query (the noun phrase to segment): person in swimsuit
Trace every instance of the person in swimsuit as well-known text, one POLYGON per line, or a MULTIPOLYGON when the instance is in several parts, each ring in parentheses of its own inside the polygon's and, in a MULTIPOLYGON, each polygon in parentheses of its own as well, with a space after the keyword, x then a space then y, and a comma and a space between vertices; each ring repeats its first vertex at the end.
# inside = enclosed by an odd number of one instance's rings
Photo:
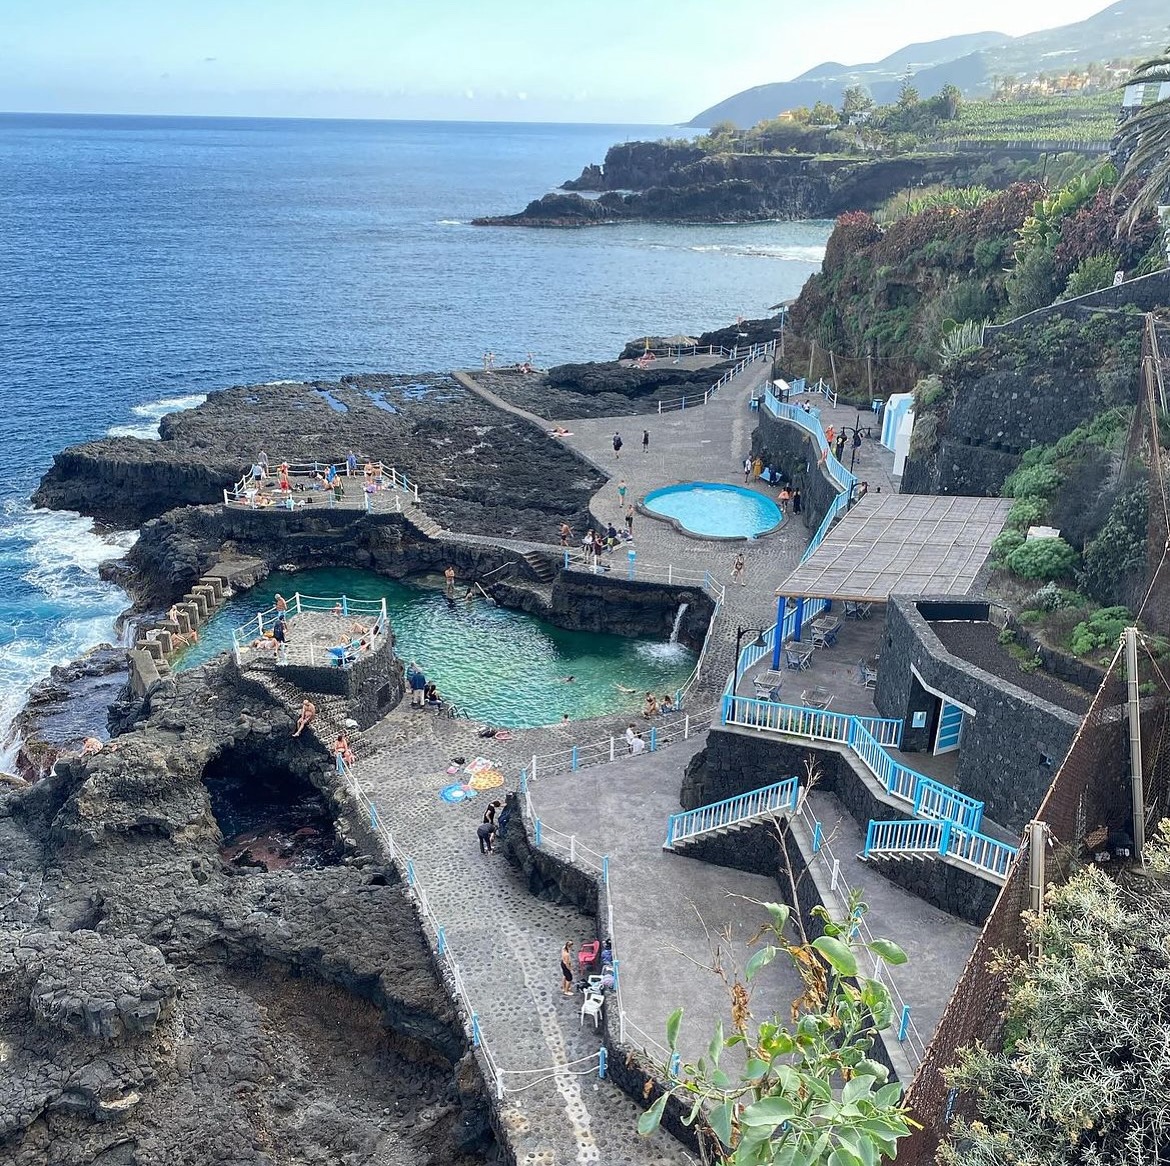
POLYGON ((566 942, 562 949, 560 959, 560 965, 562 980, 562 993, 567 996, 573 996, 572 946, 570 942, 566 942))

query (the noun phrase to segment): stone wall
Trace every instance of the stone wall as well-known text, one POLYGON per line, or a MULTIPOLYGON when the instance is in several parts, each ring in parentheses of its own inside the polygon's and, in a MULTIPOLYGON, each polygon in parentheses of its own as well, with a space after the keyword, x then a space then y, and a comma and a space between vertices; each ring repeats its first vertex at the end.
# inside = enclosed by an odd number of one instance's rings
POLYGON ((595 879, 549 851, 535 846, 530 838, 523 818, 519 796, 515 793, 507 793, 503 815, 503 827, 494 845, 511 864, 519 869, 531 894, 542 900, 571 904, 596 920, 598 912, 598 888, 595 879))
POLYGON ((751 454, 784 473, 802 493, 802 513, 798 516, 789 515, 788 521, 800 522, 811 533, 817 529, 838 492, 836 486, 817 466, 817 455, 811 437, 793 423, 776 418, 761 405, 752 439, 751 454))
POLYGON ((1070 309, 1084 309, 1094 311, 1114 310, 1131 305, 1143 312, 1149 312, 1166 307, 1170 302, 1170 270, 1164 270, 1128 281, 1122 285, 1109 287, 1027 313, 1003 324, 990 326, 987 331, 989 340, 998 334, 1020 332, 1036 326, 1053 315, 1067 315, 1070 309))
MULTIPOLYGON (((685 810, 765 786, 797 773, 804 779, 809 764, 816 766, 818 788, 835 796, 864 833, 870 820, 908 820, 913 816, 878 798, 876 780, 862 772, 843 747, 826 744, 818 748, 770 734, 757 734, 745 730, 712 728, 705 749, 694 756, 684 776, 680 800, 685 810)), ((997 887, 983 879, 942 862, 914 863, 885 862, 877 865, 884 877, 942 910, 980 926, 994 901, 997 887)), ((759 869, 763 844, 759 839, 746 839, 743 860, 751 866, 738 865, 731 853, 723 864, 760 873, 776 873, 759 869)), ((787 847, 794 864, 799 861, 799 847, 787 847)), ((719 855, 722 851, 716 846, 711 853, 719 855)), ((732 837, 743 838, 746 831, 732 837)), ((707 860, 719 862, 718 856, 707 860)))
POLYGON ((954 785, 964 793, 984 801, 987 817, 1012 831, 1021 832, 1038 807, 1079 727, 1080 717, 951 654, 932 631, 918 603, 938 603, 942 618, 986 620, 989 613, 988 603, 945 596, 914 598, 892 596, 887 606, 887 623, 874 702, 883 717, 904 718, 903 750, 931 750, 939 700, 911 673, 912 665, 930 687, 975 711, 975 717, 965 717, 954 785), (913 728, 914 713, 926 713, 925 727, 913 728))
POLYGON ((684 603, 688 605, 678 632, 680 641, 696 651, 701 647, 714 611, 714 602, 701 587, 672 585, 661 582, 630 580, 625 577, 625 565, 622 561, 609 573, 596 575, 575 571, 559 573, 553 585, 551 605, 546 616, 550 623, 563 628, 665 640, 670 636, 679 607, 684 603))
POLYGON ((398 704, 405 690, 404 667, 393 651, 391 635, 380 635, 372 651, 360 655, 349 668, 287 664, 278 669, 278 675, 307 693, 343 696, 347 699, 349 715, 357 721, 362 729, 368 728, 398 704))

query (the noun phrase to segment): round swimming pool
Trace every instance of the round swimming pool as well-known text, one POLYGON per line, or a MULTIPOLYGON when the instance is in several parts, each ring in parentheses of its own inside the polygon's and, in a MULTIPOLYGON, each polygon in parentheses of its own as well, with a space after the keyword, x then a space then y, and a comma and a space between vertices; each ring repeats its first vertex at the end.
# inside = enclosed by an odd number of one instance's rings
POLYGON ((736 486, 703 482, 695 482, 655 490, 646 495, 642 505, 651 513, 671 520, 684 532, 701 537, 730 539, 754 537, 774 530, 783 522, 783 516, 778 506, 765 495, 736 486))

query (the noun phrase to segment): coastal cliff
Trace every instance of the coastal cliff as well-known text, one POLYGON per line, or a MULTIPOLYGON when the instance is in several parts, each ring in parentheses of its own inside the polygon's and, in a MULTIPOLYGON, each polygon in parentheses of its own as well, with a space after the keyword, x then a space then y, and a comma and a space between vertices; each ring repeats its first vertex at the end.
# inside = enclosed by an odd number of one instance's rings
POLYGON ((1 884, 0 1019, 10 1049, 0 1090, 0 1154, 17 1165, 57 1161, 162 1162, 187 1160, 190 1146, 207 1147, 204 1160, 258 1164, 275 1160, 263 1147, 280 1146, 279 1161, 364 1162, 375 1149, 421 1163, 477 1163, 491 1143, 485 1100, 452 1008, 396 871, 358 853, 362 827, 333 799, 325 750, 292 736, 288 713, 258 695, 241 690, 221 665, 178 677, 174 698, 93 758, 58 762, 54 774, 27 788, 0 787, 1 884), (280 853, 295 854, 307 836, 335 835, 332 858, 298 865, 287 857, 253 858, 261 843, 225 848, 231 798, 248 798, 264 785, 326 804, 336 823, 303 829, 280 853))
POLYGON ((872 159, 825 154, 708 152, 688 142, 631 142, 610 147, 603 166, 587 165, 580 176, 563 184, 562 191, 548 193, 517 214, 485 216, 473 220, 476 225, 542 227, 578 227, 636 220, 688 223, 831 218, 853 209, 873 209, 901 190, 938 183, 962 184, 977 178, 992 186, 1007 184, 1012 174, 1011 158, 948 153, 872 159), (595 193, 596 197, 582 197, 579 191, 595 193))
POLYGON ((133 528, 176 507, 222 502, 222 490, 242 478, 263 449, 272 461, 342 463, 351 449, 359 456, 399 467, 425 495, 428 515, 446 525, 458 518, 462 529, 549 541, 560 521, 585 521, 589 497, 602 481, 598 472, 524 420, 501 411, 447 377, 414 377, 371 374, 308 384, 241 386, 211 394, 198 408, 166 416, 160 425, 161 441, 111 437, 74 446, 59 453, 34 494, 34 505, 79 512, 109 526, 133 528))

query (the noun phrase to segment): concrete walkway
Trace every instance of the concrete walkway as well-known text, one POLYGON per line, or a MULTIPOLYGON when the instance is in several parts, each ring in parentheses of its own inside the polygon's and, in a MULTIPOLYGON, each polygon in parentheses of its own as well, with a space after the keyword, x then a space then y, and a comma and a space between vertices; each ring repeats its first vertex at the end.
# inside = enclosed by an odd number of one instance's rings
MULTIPOLYGON (((402 705, 357 740, 356 778, 405 852, 463 974, 488 1050, 504 1073, 504 1126, 517 1160, 530 1163, 597 1162, 666 1165, 690 1160, 683 1148, 663 1134, 646 1141, 635 1134, 638 1108, 617 1089, 596 1079, 597 1034, 580 1018, 580 997, 562 998, 557 956, 566 939, 576 947, 593 933, 593 923, 575 911, 533 898, 501 858, 481 855, 475 834, 485 806, 503 787, 454 806, 440 799, 453 758, 490 757, 511 789, 530 756, 620 733, 627 716, 521 731, 511 740, 481 739, 473 723, 443 718, 402 705)), ((736 954, 743 960, 742 940, 760 923, 759 910, 727 893, 772 900, 778 893, 774 882, 662 852, 666 816, 677 809, 682 769, 703 738, 569 775, 544 776, 532 786, 535 806, 548 823, 611 857, 616 939, 627 1015, 650 1042, 662 1040, 666 1015, 684 1005, 683 1049, 689 1056, 703 1050, 716 1017, 727 1013, 720 986, 710 971, 708 931, 730 926, 736 954)), ((590 508, 598 523, 623 520, 615 483, 624 475, 632 500, 660 486, 688 479, 743 484, 742 465, 757 420, 747 401, 771 370, 770 362, 751 365, 703 408, 649 416, 571 421, 572 441, 587 459, 612 468, 612 480, 593 497, 590 508), (610 439, 616 429, 626 441, 620 459, 614 458, 610 439), (641 453, 642 428, 651 431, 650 451, 641 453)), ((666 523, 639 514, 634 525, 638 560, 712 575, 728 585, 726 603, 717 621, 702 685, 691 697, 692 709, 715 702, 731 666, 737 626, 766 629, 775 619, 773 588, 795 566, 808 535, 797 523, 757 541, 729 543, 683 536, 666 523), (730 584, 731 560, 741 548, 748 559, 743 587, 730 584)), ((938 920, 923 918, 921 902, 867 889, 874 906, 873 929, 904 942, 912 932, 939 931, 938 920)), ((783 1009, 797 993, 790 971, 775 965, 761 978, 756 1010, 783 1009)), ((932 969, 940 992, 948 992, 963 960, 948 946, 932 969)))
MULTIPOLYGON (((532 799, 543 822, 610 856, 610 894, 615 914, 615 949, 620 953, 623 1003, 627 1015, 641 1031, 627 1031, 628 1042, 662 1058, 664 1037, 667 1016, 678 1006, 684 1009, 678 1045, 684 1061, 704 1055, 718 1016, 730 1032, 729 1010, 723 982, 711 969, 715 945, 725 970, 742 969, 752 950, 746 944, 768 916, 751 901, 777 901, 780 892, 774 879, 713 865, 662 850, 666 819, 679 810, 678 793, 683 768, 705 741, 694 740, 625 761, 620 767, 600 766, 576 774, 554 775, 533 784, 532 799)), ((775 961, 754 980, 753 1008, 757 1015, 784 1014, 801 992, 799 977, 781 961, 775 961)))

